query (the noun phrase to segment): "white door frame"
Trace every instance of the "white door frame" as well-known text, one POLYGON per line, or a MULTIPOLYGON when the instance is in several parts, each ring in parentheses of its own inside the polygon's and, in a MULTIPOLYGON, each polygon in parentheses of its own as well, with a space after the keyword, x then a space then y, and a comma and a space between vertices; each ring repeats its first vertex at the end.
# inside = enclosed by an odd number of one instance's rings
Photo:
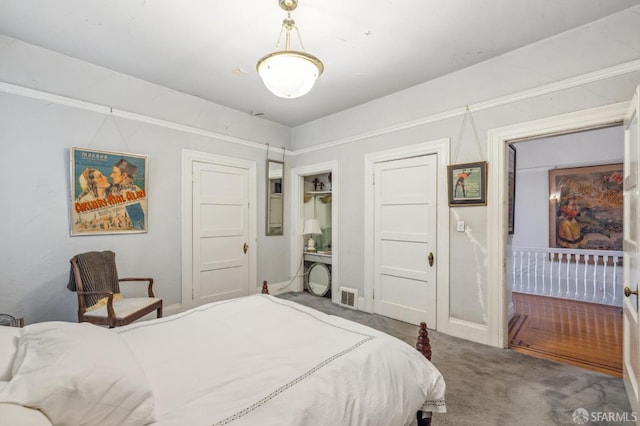
MULTIPOLYGON (((303 268, 300 266, 304 249, 304 240, 302 236, 303 224, 304 177, 321 173, 332 173, 332 253, 331 288, 335 290, 340 287, 339 238, 339 198, 340 176, 337 160, 292 168, 290 172, 291 192, 291 237, 290 277, 294 278, 292 290, 296 292, 304 291, 304 282, 302 278, 303 268)), ((338 303, 340 299, 339 291, 332 291, 332 303, 338 303)))
MULTIPOLYGON (((437 229, 449 229, 449 212, 446 182, 446 172, 449 159, 449 149, 450 141, 448 138, 369 154, 364 158, 364 240, 364 289, 362 310, 373 313, 374 258, 374 236, 375 232, 374 215, 375 190, 373 183, 375 168, 375 163, 433 154, 437 154, 437 173, 438 177, 437 198, 437 229)), ((436 275, 437 285, 436 290, 437 296, 437 324, 429 324, 429 327, 446 332, 449 315, 449 239, 448 232, 438 232, 436 236, 436 275)))
POLYGON ((510 142, 595 128, 622 122, 628 109, 629 101, 609 105, 517 124, 488 131, 488 162, 490 166, 488 175, 487 220, 488 250, 487 283, 487 326, 485 342, 490 345, 503 348, 508 347, 508 330, 507 311, 508 307, 506 271, 507 211, 508 206, 506 154, 507 144, 510 142))
POLYGON ((193 182, 192 170, 194 162, 199 162, 248 169, 249 189, 249 246, 248 250, 249 260, 249 292, 254 293, 258 287, 256 250, 257 240, 256 236, 257 222, 256 162, 187 149, 182 149, 182 215, 182 235, 181 242, 182 262, 181 303, 177 305, 172 305, 168 314, 179 312, 191 308, 193 304, 192 292, 193 286, 192 266, 193 260, 193 219, 193 198, 192 194, 193 182))

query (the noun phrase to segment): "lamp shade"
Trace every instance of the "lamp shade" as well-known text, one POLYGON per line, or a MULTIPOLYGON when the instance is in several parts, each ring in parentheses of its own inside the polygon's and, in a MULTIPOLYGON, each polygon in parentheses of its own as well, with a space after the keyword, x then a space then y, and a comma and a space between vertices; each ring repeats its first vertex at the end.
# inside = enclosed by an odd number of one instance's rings
POLYGON ((321 234, 321 232, 319 222, 317 219, 306 219, 303 231, 303 235, 308 235, 321 234))
POLYGON ((268 90, 277 96, 282 98, 293 99, 307 94, 313 87, 318 77, 322 74, 323 68, 323 63, 312 55, 298 51, 285 50, 271 53, 265 56, 259 60, 256 67, 257 71, 268 90))

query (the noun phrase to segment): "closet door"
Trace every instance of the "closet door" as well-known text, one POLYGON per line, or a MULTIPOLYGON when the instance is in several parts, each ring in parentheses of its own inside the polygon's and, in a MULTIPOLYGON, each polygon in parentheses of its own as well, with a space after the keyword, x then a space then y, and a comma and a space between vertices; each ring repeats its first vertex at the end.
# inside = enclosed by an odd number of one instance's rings
POLYGON ((246 168, 199 162, 193 162, 193 298, 194 306, 210 302, 249 295, 249 255, 248 251, 249 235, 249 173, 246 168))
POLYGON ((376 163, 374 182, 375 187, 374 214, 374 311, 379 314, 414 324, 424 321, 432 328, 436 328, 436 224, 437 157, 435 154, 384 162, 376 163))

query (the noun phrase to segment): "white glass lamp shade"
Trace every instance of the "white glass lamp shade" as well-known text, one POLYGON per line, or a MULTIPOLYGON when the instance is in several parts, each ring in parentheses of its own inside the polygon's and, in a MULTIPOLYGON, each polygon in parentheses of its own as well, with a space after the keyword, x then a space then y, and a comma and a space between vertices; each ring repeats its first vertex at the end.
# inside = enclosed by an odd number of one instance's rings
POLYGON ((306 219, 303 231, 303 235, 316 235, 321 234, 321 232, 319 222, 317 219, 306 219))
POLYGON ((256 67, 257 71, 266 87, 275 95, 284 98, 293 99, 307 94, 313 87, 317 79, 323 73, 323 66, 322 62, 313 56, 305 52, 295 51, 278 51, 268 54, 259 60, 256 67))

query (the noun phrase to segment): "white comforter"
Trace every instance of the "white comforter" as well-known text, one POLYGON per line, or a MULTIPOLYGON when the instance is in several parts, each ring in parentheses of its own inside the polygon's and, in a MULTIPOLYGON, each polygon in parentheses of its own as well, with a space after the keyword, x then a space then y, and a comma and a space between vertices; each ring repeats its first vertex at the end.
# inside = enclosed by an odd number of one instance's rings
POLYGON ((202 306, 170 317, 134 324, 115 330, 124 338, 139 361, 153 391, 157 425, 193 426, 202 425, 266 425, 391 426, 409 424, 419 409, 435 412, 445 412, 445 383, 439 371, 414 348, 395 338, 353 322, 327 315, 295 303, 265 295, 256 295, 202 306))

